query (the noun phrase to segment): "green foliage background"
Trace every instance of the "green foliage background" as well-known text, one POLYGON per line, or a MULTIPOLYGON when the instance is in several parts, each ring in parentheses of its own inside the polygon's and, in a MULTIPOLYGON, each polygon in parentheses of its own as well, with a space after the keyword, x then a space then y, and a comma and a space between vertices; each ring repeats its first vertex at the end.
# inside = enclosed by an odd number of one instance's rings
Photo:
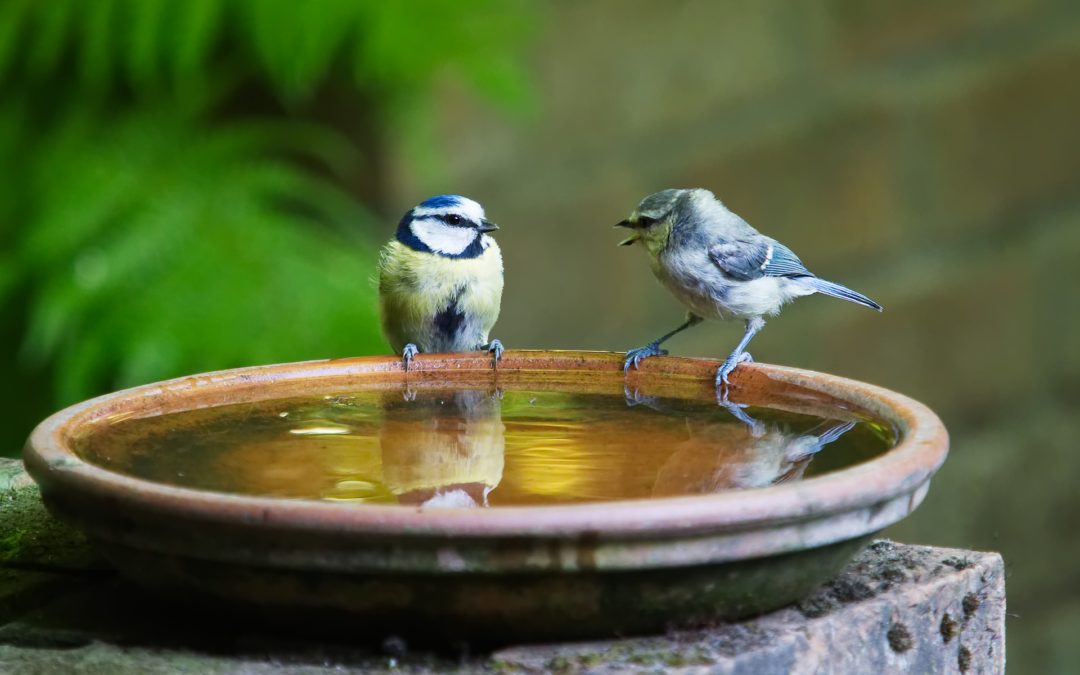
POLYGON ((107 390, 192 372, 249 364, 372 353, 385 348, 377 329, 372 274, 374 255, 387 226, 378 210, 385 139, 399 139, 414 163, 430 166, 435 145, 426 118, 436 83, 446 75, 458 77, 495 102, 520 107, 529 103, 518 56, 530 25, 530 9, 517 2, 424 0, 405 2, 323 0, 295 3, 272 0, 5 0, 0 5, 0 370, 7 374, 0 400, 11 422, 0 428, 0 453, 14 454, 31 427, 52 409, 107 390))

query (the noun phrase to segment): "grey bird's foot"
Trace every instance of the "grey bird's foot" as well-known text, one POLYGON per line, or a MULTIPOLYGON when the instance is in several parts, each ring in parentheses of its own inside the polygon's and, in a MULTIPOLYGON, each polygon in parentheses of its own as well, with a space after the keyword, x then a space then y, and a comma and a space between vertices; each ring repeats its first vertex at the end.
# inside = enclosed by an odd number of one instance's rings
POLYGON ((639 366, 640 362, 645 359, 654 356, 663 356, 668 354, 667 350, 660 348, 658 340, 639 348, 630 350, 626 354, 623 371, 627 372, 631 366, 636 370, 639 366))
POLYGON ((726 387, 730 384, 729 380, 729 376, 739 364, 754 361, 749 352, 743 352, 740 354, 732 354, 722 363, 717 372, 715 383, 717 387, 726 387))
POLYGON ((418 348, 412 342, 405 345, 402 354, 402 358, 405 371, 407 372, 413 359, 419 352, 418 348))
POLYGON ((501 342, 497 339, 494 339, 485 345, 481 345, 481 349, 485 350, 492 354, 494 359, 494 367, 497 367, 502 355, 505 350, 501 342))

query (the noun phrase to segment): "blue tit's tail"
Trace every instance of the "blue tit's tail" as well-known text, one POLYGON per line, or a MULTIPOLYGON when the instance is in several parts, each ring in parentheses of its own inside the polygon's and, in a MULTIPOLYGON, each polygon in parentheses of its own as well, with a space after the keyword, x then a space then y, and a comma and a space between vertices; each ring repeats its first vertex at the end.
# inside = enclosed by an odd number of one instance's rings
POLYGON ((797 278, 799 282, 819 293, 860 304, 880 312, 883 308, 878 303, 859 293, 842 285, 819 278, 810 276, 797 278))

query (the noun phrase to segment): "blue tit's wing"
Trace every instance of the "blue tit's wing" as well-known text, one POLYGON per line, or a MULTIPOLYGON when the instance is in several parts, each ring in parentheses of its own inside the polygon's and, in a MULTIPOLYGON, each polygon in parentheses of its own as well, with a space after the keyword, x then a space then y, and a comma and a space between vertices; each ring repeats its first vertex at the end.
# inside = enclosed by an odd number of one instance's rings
POLYGON ((729 241, 713 245, 709 250, 709 257, 726 275, 738 280, 747 281, 767 276, 801 277, 813 275, 790 249, 776 241, 765 237, 757 237, 753 239, 729 241))

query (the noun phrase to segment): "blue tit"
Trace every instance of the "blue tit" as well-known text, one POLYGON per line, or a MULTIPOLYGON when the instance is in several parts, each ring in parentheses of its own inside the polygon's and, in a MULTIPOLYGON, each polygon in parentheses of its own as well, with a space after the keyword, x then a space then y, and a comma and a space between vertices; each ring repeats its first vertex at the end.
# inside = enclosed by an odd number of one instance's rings
POLYGON ((727 208, 709 191, 702 189, 667 189, 645 197, 630 217, 615 225, 631 229, 634 233, 620 245, 640 243, 647 253, 654 276, 689 310, 686 322, 644 347, 627 352, 623 370, 638 366, 642 359, 668 353, 659 346, 674 335, 707 319, 738 319, 745 322, 745 332, 738 344, 717 370, 715 385, 726 388, 729 376, 739 363, 752 360, 746 349, 751 340, 765 325, 764 317, 776 315, 785 304, 799 297, 819 293, 846 300, 880 311, 882 307, 871 299, 839 284, 824 280, 812 274, 792 251, 774 239, 764 236, 727 208))
POLYGON ((426 200, 407 212, 400 221, 395 238, 382 248, 379 263, 380 314, 383 332, 395 351, 401 352, 406 370, 416 353, 484 350, 491 351, 497 364, 504 349, 498 340, 489 340, 489 334, 499 315, 503 285, 503 265, 500 249, 489 233, 499 228, 486 219, 484 210, 476 201, 456 195, 439 195, 426 200))

